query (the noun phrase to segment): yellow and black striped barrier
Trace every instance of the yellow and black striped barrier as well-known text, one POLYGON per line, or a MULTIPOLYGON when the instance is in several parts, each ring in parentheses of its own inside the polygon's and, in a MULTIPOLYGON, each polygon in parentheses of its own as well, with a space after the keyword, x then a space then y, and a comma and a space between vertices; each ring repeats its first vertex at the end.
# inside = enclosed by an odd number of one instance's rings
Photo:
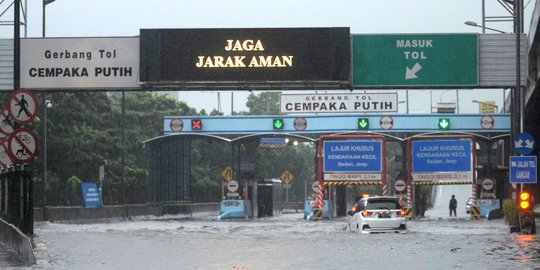
POLYGON ((322 220, 323 218, 323 209, 321 208, 314 208, 313 211, 313 215, 312 220, 322 220))
POLYGON ((480 207, 475 205, 471 206, 471 220, 480 220, 480 207))
POLYGON ((458 181, 442 182, 424 181, 415 181, 414 180, 413 185, 419 186, 438 185, 472 185, 472 182, 470 181, 458 181))
POLYGON ((328 182, 330 181, 325 181, 323 184, 326 186, 332 186, 351 185, 382 185, 382 181, 336 181, 328 182))
POLYGON ((413 215, 412 208, 404 208, 406 220, 411 220, 412 218, 412 213, 413 215))

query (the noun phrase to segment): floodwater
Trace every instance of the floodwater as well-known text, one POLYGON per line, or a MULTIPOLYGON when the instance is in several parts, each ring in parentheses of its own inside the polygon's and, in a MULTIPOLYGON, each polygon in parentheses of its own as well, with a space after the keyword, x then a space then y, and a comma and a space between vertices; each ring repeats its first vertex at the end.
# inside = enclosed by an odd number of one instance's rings
POLYGON ((133 221, 102 224, 82 224, 36 223, 35 230, 38 242, 43 243, 39 262, 32 269, 207 269, 353 269, 366 267, 374 269, 540 269, 540 239, 536 236, 511 234, 503 219, 471 221, 465 213, 465 201, 458 196, 458 217, 448 217, 448 202, 450 193, 468 193, 461 190, 443 188, 440 192, 442 202, 426 212, 426 217, 408 222, 409 229, 406 234, 378 234, 364 235, 346 230, 346 219, 342 218, 320 221, 304 221, 302 213, 286 213, 279 217, 250 220, 218 221, 216 213, 187 217, 183 216, 149 217, 133 221))

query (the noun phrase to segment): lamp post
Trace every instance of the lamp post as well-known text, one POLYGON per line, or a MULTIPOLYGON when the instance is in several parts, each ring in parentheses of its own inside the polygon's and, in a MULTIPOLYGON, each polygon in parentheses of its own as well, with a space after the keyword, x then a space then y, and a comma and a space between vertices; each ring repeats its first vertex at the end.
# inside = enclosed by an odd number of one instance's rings
POLYGON ((47 214, 46 210, 48 195, 48 191, 47 170, 47 110, 51 108, 52 108, 52 104, 50 100, 45 100, 44 98, 43 103, 44 101, 44 107, 43 105, 44 110, 43 114, 44 118, 43 126, 44 130, 43 137, 43 162, 44 170, 43 168, 44 184, 44 194, 43 207, 44 219, 47 220, 47 214))
POLYGON ((43 0, 42 3, 42 37, 45 37, 45 30, 46 6, 47 5, 56 1, 57 0, 43 0))
POLYGON ((506 33, 506 32, 496 29, 485 26, 480 25, 473 21, 465 21, 464 23, 469 26, 477 27, 482 28, 484 34, 486 29, 496 32, 502 33, 506 33))
POLYGON ((495 108, 496 113, 498 113, 499 112, 498 107, 497 105, 486 102, 476 100, 472 100, 473 103, 478 103, 480 105, 484 105, 495 108))

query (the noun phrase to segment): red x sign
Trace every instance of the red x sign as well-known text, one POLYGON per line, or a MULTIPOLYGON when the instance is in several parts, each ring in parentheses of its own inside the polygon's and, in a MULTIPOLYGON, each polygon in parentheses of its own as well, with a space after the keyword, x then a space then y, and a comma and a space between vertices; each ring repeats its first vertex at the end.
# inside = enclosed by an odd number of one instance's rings
POLYGON ((191 122, 191 129, 194 130, 202 130, 202 120, 200 119, 192 119, 191 122))

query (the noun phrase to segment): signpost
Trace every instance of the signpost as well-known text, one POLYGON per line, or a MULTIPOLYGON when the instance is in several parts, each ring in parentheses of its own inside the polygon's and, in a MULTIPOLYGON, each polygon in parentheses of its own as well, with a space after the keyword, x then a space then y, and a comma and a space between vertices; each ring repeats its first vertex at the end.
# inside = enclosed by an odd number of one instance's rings
POLYGON ((8 110, 7 109, 4 109, 0 110, 0 138, 4 138, 10 135, 14 131, 13 126, 12 127, 13 122, 10 115, 8 110))
POLYGON ((280 111, 282 114, 303 113, 359 113, 382 112, 397 112, 398 108, 398 100, 397 93, 361 93, 357 94, 284 94, 280 95, 280 111))
POLYGON ((489 115, 488 115, 481 117, 481 125, 483 129, 492 129, 495 124, 495 121, 493 117, 489 115))
POLYGON ((289 184, 294 178, 294 176, 290 171, 286 170, 281 174, 280 178, 285 184, 289 184))
POLYGON ((324 171, 323 181, 382 181, 383 165, 383 142, 380 140, 358 139, 351 139, 347 140, 327 140, 323 141, 323 173, 324 171))
POLYGON ((516 152, 521 155, 527 155, 531 153, 534 149, 535 145, 535 141, 534 137, 530 134, 526 132, 522 132, 522 133, 517 134, 514 139, 514 144, 516 152))
POLYGON ((513 184, 537 184, 537 156, 510 156, 510 182, 513 184))
POLYGON ((31 122, 35 117, 38 110, 37 98, 33 93, 28 90, 24 89, 19 89, 12 92, 8 100, 8 110, 12 120, 20 124, 27 124, 31 122))
POLYGON ((478 65, 478 34, 410 34, 380 35, 374 34, 372 35, 352 35, 352 41, 353 55, 352 86, 363 88, 368 87, 379 88, 410 86, 475 86, 479 84, 478 65))
POLYGON ((5 168, 7 167, 11 167, 13 164, 13 162, 8 153, 8 150, 7 139, 3 139, 5 140, 0 140, 0 165, 5 168))
POLYGON ((395 190, 400 193, 404 191, 406 187, 406 184, 404 180, 398 179, 397 181, 396 179, 394 186, 395 184, 395 190))
POLYGON ((13 161, 16 163, 28 163, 34 159, 38 148, 37 137, 33 131, 27 128, 19 128, 12 133, 8 139, 8 153, 13 161))
POLYGON ((221 177, 222 175, 226 181, 231 181, 233 178, 233 170, 231 166, 227 166, 221 173, 221 177))
POLYGON ((390 116, 382 116, 380 119, 379 124, 380 122, 380 127, 385 130, 387 130, 392 129, 394 122, 393 118, 390 116))
POLYGON ((99 188, 97 187, 96 183, 90 183, 84 182, 82 183, 81 184, 81 188, 83 195, 83 206, 89 208, 98 207, 102 207, 103 205, 99 188))
POLYGON ((458 181, 472 181, 473 177, 473 169, 472 140, 466 139, 423 139, 412 141, 410 148, 412 159, 411 174, 414 181, 435 181, 439 182, 458 181))

